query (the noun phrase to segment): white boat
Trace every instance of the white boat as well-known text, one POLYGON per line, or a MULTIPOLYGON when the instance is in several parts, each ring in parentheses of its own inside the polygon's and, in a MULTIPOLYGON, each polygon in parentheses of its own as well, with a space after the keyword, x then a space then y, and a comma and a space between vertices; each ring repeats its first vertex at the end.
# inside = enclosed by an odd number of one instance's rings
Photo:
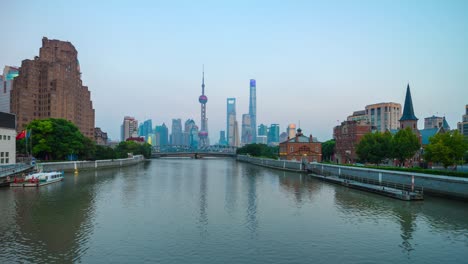
POLYGON ((53 171, 55 172, 40 172, 28 175, 23 179, 15 179, 13 183, 10 184, 11 187, 37 187, 49 184, 63 180, 64 176, 64 172, 53 171))

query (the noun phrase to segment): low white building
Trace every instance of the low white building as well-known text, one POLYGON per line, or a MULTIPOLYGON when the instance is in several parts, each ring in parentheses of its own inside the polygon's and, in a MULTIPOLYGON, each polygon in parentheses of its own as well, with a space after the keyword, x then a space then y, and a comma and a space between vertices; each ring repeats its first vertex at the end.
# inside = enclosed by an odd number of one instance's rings
POLYGON ((8 113, 0 112, 0 165, 12 164, 16 164, 16 116, 8 113))

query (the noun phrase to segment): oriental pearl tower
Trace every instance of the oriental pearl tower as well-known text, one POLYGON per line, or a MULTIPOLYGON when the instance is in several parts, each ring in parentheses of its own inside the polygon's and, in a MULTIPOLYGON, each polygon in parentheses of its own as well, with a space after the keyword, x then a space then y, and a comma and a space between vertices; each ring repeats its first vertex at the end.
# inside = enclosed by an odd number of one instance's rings
POLYGON ((205 95, 204 72, 204 68, 203 66, 202 77, 202 86, 201 84, 202 90, 202 95, 199 97, 199 101, 201 105, 201 128, 199 134, 199 148, 207 147, 209 146, 208 131, 208 127, 206 115, 206 104, 208 100, 207 96, 205 95))

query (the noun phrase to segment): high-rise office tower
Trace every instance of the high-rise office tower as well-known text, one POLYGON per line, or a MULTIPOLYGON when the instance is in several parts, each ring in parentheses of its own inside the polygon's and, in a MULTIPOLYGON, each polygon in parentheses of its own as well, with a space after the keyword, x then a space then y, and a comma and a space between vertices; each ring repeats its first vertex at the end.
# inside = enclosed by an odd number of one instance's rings
POLYGON ((181 120, 181 119, 172 119, 171 139, 171 145, 175 145, 178 146, 183 145, 182 123, 181 120))
POLYGON ((252 134, 251 127, 252 129, 250 115, 248 114, 243 114, 242 117, 242 130, 241 143, 242 145, 251 143, 252 141, 252 134))
POLYGON ((145 141, 147 141, 149 137, 153 132, 152 127, 152 119, 151 121, 150 119, 145 121, 141 124, 140 125, 138 131, 138 135, 145 138, 145 141))
POLYGON ((295 138, 296 132, 296 125, 294 124, 289 124, 287 128, 287 132, 286 130, 289 139, 294 138, 295 138))
POLYGON ((0 112, 10 113, 10 92, 12 88, 13 84, 13 79, 19 75, 19 69, 16 67, 9 66, 5 66, 3 73, 3 77, 1 74, 0 77, 0 112))
POLYGON ((226 139, 226 135, 225 131, 220 131, 220 135, 219 144, 220 145, 224 146, 228 144, 226 139))
POLYGON ((202 79, 202 94, 199 98, 199 101, 201 105, 201 127, 199 133, 199 147, 205 147, 209 146, 208 129, 208 121, 206 115, 206 104, 208 100, 207 96, 205 94, 204 72, 203 68, 202 79))
POLYGON ((161 126, 157 126, 155 127, 156 141, 156 145, 159 146, 167 146, 168 144, 168 129, 164 122, 161 126))
POLYGON ((183 138, 183 145, 184 145, 191 148, 192 149, 197 149, 198 147, 199 139, 198 137, 199 129, 194 120, 192 119, 188 119, 185 123, 184 127, 183 138))
POLYGON ((279 144, 280 140, 280 129, 278 124, 271 124, 270 128, 268 130, 268 136, 267 140, 268 144, 275 145, 279 144))
POLYGON ((266 125, 262 124, 261 123, 258 127, 258 136, 267 136, 268 128, 266 125))
POLYGON ((232 146, 232 144, 234 140, 234 130, 236 119, 236 99, 234 98, 227 98, 227 139, 228 145, 232 146))
POLYGON ((286 132, 282 132, 280 135, 280 143, 285 141, 288 140, 288 133, 286 132))
POLYGON ((240 143, 239 140, 239 136, 238 123, 236 119, 235 120, 235 115, 231 115, 230 118, 229 123, 233 125, 231 127, 230 125, 231 133, 230 131, 229 145, 235 147, 239 147, 240 143))
POLYGON ((94 139, 94 129, 95 115, 88 87, 82 85, 80 67, 78 59, 78 52, 71 43, 57 40, 50 40, 44 37, 42 43, 39 53, 33 60, 23 60, 18 76, 14 80, 11 92, 11 112, 17 115, 17 130, 20 131, 24 129, 28 123, 35 119, 56 118, 61 118, 66 119, 74 123, 79 129, 82 134, 91 139, 94 139))
POLYGON ((460 133, 465 136, 468 136, 468 103, 465 107, 465 113, 466 114, 462 115, 462 122, 458 122, 457 125, 457 127, 460 133))
POLYGON ((251 78, 250 83, 250 92, 249 109, 249 113, 251 121, 252 138, 252 142, 250 143, 255 143, 257 135, 257 131, 256 112, 256 80, 251 78))
POLYGON ((125 115, 123 122, 121 126, 121 141, 124 141, 131 137, 136 137, 138 134, 138 122, 134 117, 126 116, 125 115))

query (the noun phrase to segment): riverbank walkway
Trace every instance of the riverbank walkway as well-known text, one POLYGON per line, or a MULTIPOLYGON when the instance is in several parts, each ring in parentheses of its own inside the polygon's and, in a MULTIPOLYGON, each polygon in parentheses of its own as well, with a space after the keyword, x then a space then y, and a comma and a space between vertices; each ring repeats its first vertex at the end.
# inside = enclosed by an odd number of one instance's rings
POLYGON ((31 164, 18 163, 16 164, 6 165, 0 166, 0 178, 4 178, 6 177, 15 175, 20 173, 27 172, 33 168, 35 166, 29 165, 31 164))
POLYGON ((408 186, 408 185, 383 182, 375 181, 364 178, 351 177, 324 176, 316 174, 308 174, 315 178, 329 182, 346 186, 350 188, 362 190, 398 199, 408 201, 423 200, 423 189, 420 187, 408 186))

